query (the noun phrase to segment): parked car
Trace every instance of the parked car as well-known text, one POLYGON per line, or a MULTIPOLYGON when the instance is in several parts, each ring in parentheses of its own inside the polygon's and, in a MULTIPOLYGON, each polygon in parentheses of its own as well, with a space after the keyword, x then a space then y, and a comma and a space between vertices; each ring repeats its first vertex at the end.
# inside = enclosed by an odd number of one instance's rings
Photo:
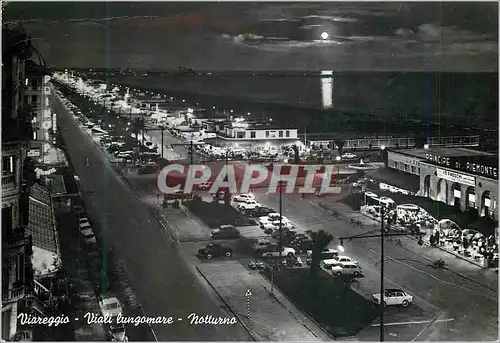
MULTIPOLYGON (((270 213, 269 215, 261 217, 259 217, 259 224, 261 227, 266 223, 280 220, 280 215, 277 213, 270 213)), ((284 216, 281 217, 282 223, 287 222, 291 223, 289 219, 288 221, 288 218, 284 216)))
POLYGON ((352 153, 345 153, 343 154, 342 154, 341 158, 344 159, 354 159, 358 156, 352 153))
POLYGON ((223 225, 218 229, 212 230, 211 232, 212 238, 217 239, 224 239, 239 238, 240 234, 239 230, 235 227, 231 225, 223 225))
MULTIPOLYGON (((399 289, 385 289, 384 295, 383 306, 392 305, 400 305, 406 307, 410 305, 413 301, 413 296, 399 289)), ((373 294, 372 299, 375 303, 380 304, 381 296, 380 298, 380 293, 375 293, 377 294, 373 294)))
POLYGON ((256 261, 249 261, 248 265, 250 269, 264 269, 265 267, 264 263, 262 261, 258 260, 256 261))
POLYGON ((87 228, 81 229, 80 231, 84 239, 84 242, 87 244, 95 244, 96 242, 96 238, 91 228, 89 227, 87 228))
POLYGON ((218 244, 208 244, 205 248, 199 249, 198 254, 199 257, 202 257, 206 259, 211 259, 214 257, 223 257, 221 256, 231 257, 233 253, 233 249, 230 247, 218 244))
POLYGON ((212 185, 212 182, 202 182, 204 183, 200 183, 197 187, 198 189, 203 190, 209 190, 212 185))
POLYGON ((236 207, 240 210, 244 210, 253 209, 263 206, 260 203, 254 200, 248 200, 246 201, 241 203, 236 207))
POLYGON ((281 252, 280 254, 280 249, 276 246, 270 246, 269 245, 268 250, 262 252, 262 256, 265 257, 269 257, 286 256, 291 257, 295 255, 295 251, 293 248, 287 247, 283 247, 281 248, 281 252))
POLYGON ((90 225, 89 221, 87 217, 80 217, 79 220, 79 226, 81 227, 82 224, 88 224, 89 227, 90 225))
MULTIPOLYGON (((296 232, 289 227, 284 227, 282 224, 282 232, 283 230, 282 238, 287 240, 288 243, 291 239, 290 237, 297 235, 296 234, 296 232)), ((271 233, 267 233, 270 231, 266 230, 265 233, 267 234, 271 234, 271 237, 275 239, 279 239, 280 237, 279 225, 278 228, 272 232, 271 233)))
POLYGON ((276 241, 268 239, 258 239, 256 243, 253 246, 253 250, 259 253, 259 254, 263 251, 268 249, 270 247, 268 246, 276 245, 276 241))
POLYGON ((338 262, 336 263, 344 263, 349 262, 354 263, 358 265, 359 265, 359 263, 351 258, 347 256, 338 256, 333 259, 334 260, 338 262))
POLYGON ((121 305, 119 301, 116 297, 101 297, 99 301, 99 306, 102 316, 109 317, 113 318, 119 315, 122 315, 122 309, 121 305))
POLYGON ((336 276, 357 276, 362 275, 362 272, 361 267, 354 263, 350 262, 346 262, 344 263, 340 263, 331 267, 332 274, 336 276))
POLYGON ((113 342, 126 342, 128 341, 128 337, 126 336, 125 327, 123 323, 117 324, 119 323, 114 323, 109 326, 108 333, 108 339, 113 342))
MULTIPOLYGON (((280 226, 280 222, 278 221, 274 221, 272 222, 268 222, 261 225, 260 226, 264 231, 267 234, 272 234, 274 231, 279 230, 280 226)), ((284 230, 291 230, 295 227, 289 222, 283 222, 282 220, 281 224, 281 228, 284 230)))
POLYGON ((266 207, 258 207, 251 210, 247 210, 246 213, 248 215, 252 217, 258 217, 267 216, 271 213, 276 213, 276 211, 266 207))
POLYGON ((253 194, 242 194, 235 196, 233 199, 234 202, 246 202, 248 200, 254 200, 254 198, 253 194))

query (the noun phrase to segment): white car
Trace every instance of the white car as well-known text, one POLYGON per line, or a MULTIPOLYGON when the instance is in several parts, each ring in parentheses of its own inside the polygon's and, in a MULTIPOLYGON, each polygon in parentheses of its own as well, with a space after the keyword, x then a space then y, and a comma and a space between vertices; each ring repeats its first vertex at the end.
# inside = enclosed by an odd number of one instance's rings
MULTIPOLYGON (((383 306, 392 305, 400 305, 406 307, 413 302, 413 297, 407 293, 399 289, 385 289, 384 295, 383 306)), ((380 293, 375 293, 377 294, 373 294, 372 299, 375 303, 380 304, 380 293)))
MULTIPOLYGON (((280 222, 278 221, 272 221, 274 222, 269 222, 262 224, 261 228, 267 233, 267 232, 271 233, 275 231, 275 230, 279 230, 280 226, 280 222)), ((294 228, 292 224, 289 222, 283 222, 282 220, 281 226, 283 230, 291 230, 294 228)))
POLYGON ((91 229, 91 225, 90 224, 87 219, 87 221, 83 221, 79 222, 79 229, 82 230, 87 229, 91 229))
MULTIPOLYGON (((262 256, 265 257, 276 257, 280 256, 280 251, 277 249, 272 249, 272 245, 271 247, 270 245, 269 250, 262 252, 262 256)), ((281 256, 285 257, 288 256, 294 256, 295 254, 295 249, 288 247, 282 247, 281 250, 281 256)))
POLYGON ((79 224, 82 224, 89 223, 89 221, 87 217, 80 217, 79 220, 79 224))
POLYGON ((212 182, 202 182, 204 183, 200 183, 197 187, 198 189, 203 190, 209 190, 212 185, 212 182))
MULTIPOLYGON (((279 213, 270 213, 269 215, 265 216, 259 217, 259 224, 261 227, 266 223, 267 223, 280 220, 280 216, 279 213)), ((286 222, 291 223, 291 221, 287 218, 284 216, 282 216, 282 222, 286 222)))
POLYGON ((106 317, 110 317, 112 318, 122 314, 122 308, 120 303, 118 299, 114 297, 110 297, 108 298, 104 298, 100 299, 99 304, 100 309, 102 316, 106 317))
POLYGON ((91 228, 89 228, 91 227, 80 230, 80 231, 84 239, 85 243, 90 244, 95 244, 96 242, 96 238, 91 228))
POLYGON ((240 210, 249 210, 254 209, 258 207, 262 207, 262 205, 258 202, 254 200, 246 200, 248 201, 238 204, 237 208, 240 210))
POLYGON ((235 196, 233 199, 234 202, 245 202, 249 200, 254 200, 254 195, 252 194, 242 194, 235 196))
POLYGON ((341 157, 344 159, 353 159, 357 157, 357 155, 350 153, 344 153, 341 157))
POLYGON ((334 260, 338 262, 336 263, 348 263, 346 262, 357 264, 359 267, 359 263, 351 258, 347 256, 336 256, 338 257, 334 257, 334 260))
POLYGON ((345 262, 347 263, 340 263, 331 267, 331 271, 333 275, 338 276, 356 276, 354 277, 361 275, 362 273, 361 267, 354 263, 350 262, 345 262))

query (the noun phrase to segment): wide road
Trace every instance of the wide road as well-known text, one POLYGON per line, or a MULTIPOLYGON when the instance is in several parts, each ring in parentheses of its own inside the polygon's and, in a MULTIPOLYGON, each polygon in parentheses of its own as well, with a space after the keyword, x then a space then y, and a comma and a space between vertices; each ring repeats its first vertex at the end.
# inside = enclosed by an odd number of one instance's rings
POLYGON ((79 128, 72 117, 54 95, 52 99, 52 107, 55 113, 73 165, 80 178, 88 213, 92 219, 98 222, 103 229, 103 252, 111 245, 125 268, 137 298, 147 316, 171 316, 176 319, 173 325, 152 325, 159 341, 233 340, 249 340, 248 334, 239 324, 228 326, 189 325, 187 316, 194 312, 200 315, 210 314, 214 316, 229 316, 220 307, 215 305, 195 277, 187 268, 175 247, 160 224, 114 172, 98 147, 79 128), (90 167, 85 166, 85 155, 90 160, 90 167))
MULTIPOLYGON (((490 270, 485 270, 450 255, 437 249, 425 246, 419 247, 416 242, 409 238, 403 237, 401 246, 389 242, 385 244, 385 279, 405 289, 418 298, 415 303, 436 307, 441 319, 421 332, 416 340, 472 340, 477 341, 498 339, 498 274, 490 270), (429 266, 432 260, 442 258, 446 260, 449 270, 435 270, 429 266)), ((334 237, 346 237, 365 232, 361 229, 342 219, 333 216, 322 209, 312 205, 308 199, 302 199, 296 195, 289 194, 283 196, 284 215, 298 226, 304 226, 313 230, 324 230, 331 233, 334 237)), ((380 268, 380 240, 376 238, 345 241, 345 254, 359 261, 365 270, 379 274, 380 268)), ((257 194, 258 202, 275 209, 279 209, 279 200, 277 195, 257 194)), ((373 293, 378 292, 379 280, 375 278, 373 284, 373 293)), ((340 242, 335 239, 331 244, 334 249, 340 242)), ((360 279, 360 284, 367 281, 360 279)))

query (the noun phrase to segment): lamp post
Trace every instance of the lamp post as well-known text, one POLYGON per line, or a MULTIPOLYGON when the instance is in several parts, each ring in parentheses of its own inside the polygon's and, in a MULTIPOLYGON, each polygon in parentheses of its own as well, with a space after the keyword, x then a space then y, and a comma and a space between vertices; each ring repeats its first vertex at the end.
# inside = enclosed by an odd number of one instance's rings
MULTIPOLYGON (((344 240, 348 240, 370 238, 379 238, 380 236, 381 243, 380 272, 381 276, 380 285, 380 299, 379 303, 380 315, 380 341, 384 341, 384 259, 385 261, 384 252, 384 243, 385 237, 402 236, 414 236, 414 233, 385 233, 384 223, 385 211, 383 204, 381 207, 381 225, 380 234, 376 235, 369 235, 365 233, 358 235, 346 237, 339 237, 340 243, 338 250, 342 252, 345 250, 343 243, 344 240)), ((419 232, 418 235, 418 244, 423 246, 423 241, 419 232)), ((390 218, 387 219, 388 225, 390 225, 390 218)))
POLYGON ((340 166, 341 156, 336 156, 336 158, 335 158, 337 162, 337 174, 341 173, 340 172, 340 166))

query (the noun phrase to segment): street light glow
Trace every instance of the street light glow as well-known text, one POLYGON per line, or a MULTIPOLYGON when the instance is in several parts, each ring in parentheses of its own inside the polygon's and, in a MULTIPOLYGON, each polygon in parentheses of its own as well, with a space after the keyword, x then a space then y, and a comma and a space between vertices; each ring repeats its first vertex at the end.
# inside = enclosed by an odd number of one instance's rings
POLYGON ((341 160, 341 156, 336 156, 336 161, 340 161, 341 160))
POLYGON ((329 38, 329 34, 327 32, 323 32, 321 33, 321 37, 323 40, 327 40, 329 38))

